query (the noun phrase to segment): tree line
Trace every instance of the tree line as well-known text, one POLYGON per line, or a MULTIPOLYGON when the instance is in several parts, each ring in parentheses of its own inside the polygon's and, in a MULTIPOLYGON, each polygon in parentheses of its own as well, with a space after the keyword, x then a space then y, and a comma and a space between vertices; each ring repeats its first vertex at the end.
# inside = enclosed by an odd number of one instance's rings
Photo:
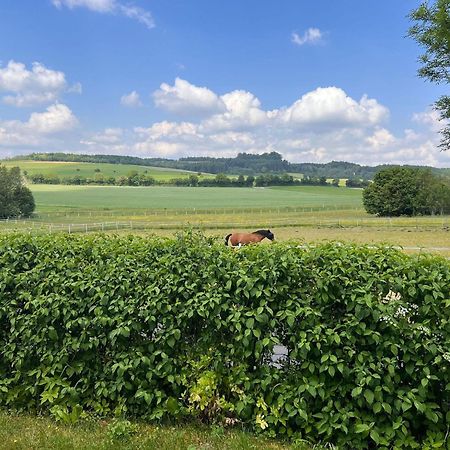
MULTIPOLYGON (((148 174, 132 171, 126 175, 116 176, 106 176, 100 173, 96 173, 93 177, 86 177, 81 175, 67 176, 62 177, 55 174, 26 174, 28 180, 35 184, 56 184, 79 185, 104 185, 127 186, 178 186, 201 187, 243 187, 292 186, 304 185, 315 186, 326 186, 328 185, 339 186, 339 179, 334 179, 329 183, 325 177, 311 177, 307 176, 300 179, 295 179, 292 175, 286 174, 279 175, 275 174, 266 174, 255 176, 252 175, 232 177, 219 173, 214 177, 202 178, 198 175, 193 174, 185 177, 177 177, 166 180, 158 180, 148 174)), ((366 181, 356 179, 347 184, 350 187, 362 187, 366 181)))
MULTIPOLYGON (((271 173, 279 174, 290 173, 299 173, 305 177, 316 178, 338 179, 371 180, 379 171, 393 166, 386 165, 374 166, 365 166, 354 163, 335 161, 323 164, 315 163, 291 163, 283 159, 281 154, 274 152, 269 153, 255 154, 239 153, 235 158, 188 157, 175 160, 160 158, 141 158, 133 156, 109 155, 94 155, 63 153, 33 153, 29 155, 13 158, 23 160, 80 162, 97 163, 122 164, 171 168, 203 173, 224 174, 260 175, 271 173)), ((450 175, 448 169, 428 168, 437 174, 445 174, 450 175)), ((408 166, 414 168, 419 168, 422 166, 408 166)))

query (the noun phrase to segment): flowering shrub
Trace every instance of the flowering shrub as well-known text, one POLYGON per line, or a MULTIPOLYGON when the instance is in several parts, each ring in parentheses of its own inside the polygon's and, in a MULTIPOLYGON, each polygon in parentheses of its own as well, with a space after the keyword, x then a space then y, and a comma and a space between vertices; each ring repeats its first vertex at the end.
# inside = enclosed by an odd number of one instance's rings
POLYGON ((424 256, 412 257, 391 249, 329 244, 307 249, 289 243, 246 247, 236 251, 201 236, 183 234, 174 239, 91 236, 32 236, 19 234, 0 237, 0 405, 19 409, 58 411, 75 418, 87 412, 151 420, 191 417, 223 425, 239 424, 270 435, 326 442, 352 448, 443 446, 450 420, 450 265, 444 258, 424 256), (274 347, 282 345, 287 353, 274 364, 274 347))

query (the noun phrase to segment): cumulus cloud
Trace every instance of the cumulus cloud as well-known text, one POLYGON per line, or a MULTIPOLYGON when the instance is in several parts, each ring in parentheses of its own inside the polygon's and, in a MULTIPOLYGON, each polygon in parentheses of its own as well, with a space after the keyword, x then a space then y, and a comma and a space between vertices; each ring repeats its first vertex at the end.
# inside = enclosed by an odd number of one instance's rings
POLYGON ((172 137, 187 136, 197 136, 203 139, 203 135, 198 131, 198 125, 192 123, 186 122, 182 122, 180 123, 164 121, 153 124, 150 128, 136 127, 134 130, 139 136, 155 139, 172 137))
POLYGON ((20 107, 26 107, 53 102, 59 98, 63 92, 72 92, 81 93, 81 84, 77 83, 68 89, 66 78, 63 72, 50 69, 38 62, 32 63, 31 71, 27 69, 25 64, 11 60, 6 67, 0 67, 0 92, 8 93, 2 97, 3 103, 13 106, 20 107))
POLYGON ((240 90, 236 90, 220 97, 225 107, 225 111, 219 114, 216 114, 203 121, 201 125, 202 129, 212 133, 221 131, 238 130, 243 130, 260 126, 268 121, 269 113, 260 108, 261 105, 259 99, 249 92, 240 90))
POLYGON ((436 116, 428 113, 415 115, 409 128, 399 135, 391 131, 388 126, 390 112, 388 108, 365 94, 359 99, 352 98, 339 87, 320 87, 301 96, 290 105, 271 110, 264 109, 259 99, 250 92, 238 90, 220 95, 206 88, 199 88, 181 79, 172 86, 164 84, 155 103, 159 107, 189 116, 189 112, 198 110, 199 105, 209 104, 209 108, 203 108, 210 113, 199 117, 193 114, 188 121, 167 121, 155 123, 147 128, 135 128, 133 140, 129 148, 131 152, 142 155, 180 157, 190 155, 233 156, 238 152, 259 153, 267 151, 278 151, 292 162, 325 162, 333 160, 355 161, 362 164, 399 163, 444 165, 449 163, 450 155, 437 150, 438 135, 434 130, 436 116), (218 104, 221 110, 215 110, 218 104), (417 130, 415 124, 421 125, 417 130), (210 101, 205 103, 204 97, 210 101))
POLYGON ((39 145, 43 143, 43 139, 53 135, 71 130, 78 124, 78 120, 70 109, 65 104, 58 104, 51 105, 43 112, 33 112, 26 122, 16 120, 0 121, 0 146, 28 145, 27 146, 39 145))
POLYGON ((388 117, 389 113, 388 109, 380 104, 374 99, 370 99, 364 95, 359 102, 348 96, 342 89, 335 87, 317 88, 317 89, 304 95, 290 106, 284 110, 280 110, 278 114, 281 120, 288 123, 307 126, 316 125, 331 127, 376 125, 388 117))
POLYGON ((143 8, 130 4, 125 4, 121 3, 116 0, 52 0, 53 5, 60 9, 64 6, 70 9, 73 9, 79 7, 83 7, 95 12, 122 15, 137 21, 143 24, 149 29, 153 28, 155 24, 151 13, 143 8))
MULTIPOLYGON (((216 156, 221 157, 235 156, 238 152, 257 153, 276 151, 292 162, 326 162, 335 160, 374 165, 383 163, 402 164, 426 164, 436 166, 450 166, 450 152, 440 152, 437 147, 440 137, 437 131, 438 116, 430 110, 414 114, 406 129, 393 131, 389 124, 389 109, 374 98, 364 95, 357 100, 338 87, 320 87, 301 95, 290 104, 273 109, 264 108, 262 102, 251 92, 239 90, 218 94, 206 87, 199 87, 178 78, 173 85, 163 84, 154 96, 155 104, 164 110, 183 116, 176 120, 164 120, 129 129, 109 128, 86 135, 80 142, 93 153, 130 154, 148 157, 216 156)), ((26 122, 16 121, 0 122, 0 147, 37 144, 44 142, 47 150, 47 142, 59 133, 73 128, 78 121, 67 106, 57 103, 48 107, 46 111, 33 113, 26 122)))
POLYGON ((48 107, 45 112, 39 113, 35 112, 31 114, 30 118, 27 125, 30 130, 40 134, 49 134, 56 133, 68 130, 72 128, 77 124, 77 120, 70 108, 63 104, 55 104, 48 107))
POLYGON ((366 142, 372 147, 376 149, 384 148, 394 143, 396 139, 395 138, 390 131, 384 128, 377 128, 374 133, 366 138, 366 142))
POLYGON ((142 102, 141 102, 139 94, 135 91, 133 91, 129 94, 123 95, 121 98, 121 103, 123 106, 130 107, 138 107, 142 106, 142 102))
POLYGON ((291 42, 299 46, 307 44, 317 44, 323 41, 323 34, 321 30, 317 28, 308 28, 301 37, 296 31, 291 34, 291 42))
POLYGON ((115 145, 120 143, 123 136, 123 130, 120 128, 105 128, 103 132, 92 135, 89 139, 83 140, 79 142, 83 144, 92 146, 99 145, 115 145))
POLYGON ((206 115, 225 110, 225 105, 219 96, 209 89, 205 87, 199 87, 194 85, 183 79, 177 78, 173 86, 166 83, 162 83, 159 89, 153 93, 154 102, 156 106, 172 113, 183 115, 206 115))

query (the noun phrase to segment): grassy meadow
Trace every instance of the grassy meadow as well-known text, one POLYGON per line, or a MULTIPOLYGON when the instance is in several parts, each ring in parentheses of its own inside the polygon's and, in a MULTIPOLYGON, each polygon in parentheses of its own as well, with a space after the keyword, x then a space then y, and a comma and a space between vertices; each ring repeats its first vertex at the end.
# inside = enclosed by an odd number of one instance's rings
MULTIPOLYGON (((188 187, 161 186, 141 187, 115 186, 86 186, 30 184, 36 203, 36 213, 33 218, 23 221, 0 222, 0 230, 38 230, 42 232, 54 232, 58 231, 75 232, 106 231, 120 233, 154 233, 166 235, 187 227, 201 228, 206 234, 224 235, 233 230, 253 230, 261 228, 273 229, 278 240, 298 240, 306 243, 336 240, 359 243, 380 243, 403 246, 412 250, 427 249, 450 257, 450 217, 380 218, 368 215, 362 206, 362 190, 328 186, 283 186, 260 188, 188 187)), ((97 167, 103 175, 124 176, 132 170, 149 174, 160 180, 187 175, 191 172, 126 165, 58 162, 8 161, 9 166, 18 165, 29 173, 54 173, 60 176, 94 176, 97 167)))
POLYGON ((329 187, 300 186, 295 187, 247 188, 184 187, 162 186, 141 187, 115 186, 77 186, 55 185, 30 185, 37 205, 37 212, 73 209, 114 209, 118 210, 145 209, 178 209, 183 208, 192 209, 247 208, 323 208, 327 209, 342 208, 361 208, 361 190, 329 187))
MULTIPOLYGON (((45 175, 56 175, 59 177, 67 177, 82 176, 88 178, 92 178, 97 174, 101 174, 106 177, 113 177, 126 176, 133 171, 151 176, 159 181, 166 181, 175 178, 185 177, 198 173, 175 169, 134 165, 120 164, 69 162, 47 161, 15 160, 0 161, 0 163, 8 168, 17 166, 28 175, 42 174, 45 175)), ((207 174, 202 177, 208 177, 211 176, 207 174)))

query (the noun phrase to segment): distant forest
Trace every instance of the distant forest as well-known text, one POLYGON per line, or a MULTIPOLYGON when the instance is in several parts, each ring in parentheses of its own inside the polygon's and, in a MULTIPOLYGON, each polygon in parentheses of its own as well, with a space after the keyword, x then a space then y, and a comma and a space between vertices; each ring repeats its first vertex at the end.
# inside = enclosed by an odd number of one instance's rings
MULTIPOLYGON (((56 161, 79 162, 123 164, 131 164, 143 166, 152 166, 187 170, 200 173, 251 175, 295 173, 301 174, 305 177, 336 179, 344 178, 349 179, 372 180, 375 174, 381 170, 390 167, 396 167, 392 165, 366 166, 353 163, 336 161, 322 164, 316 163, 291 163, 283 159, 281 154, 274 152, 269 153, 257 154, 240 153, 234 158, 194 157, 181 158, 177 160, 158 158, 143 158, 132 156, 108 155, 95 155, 64 153, 33 153, 29 155, 18 156, 12 159, 25 159, 43 161, 56 161)), ((440 169, 429 167, 436 174, 450 176, 450 169, 440 169)), ((426 167, 424 166, 406 166, 410 167, 426 167)))

